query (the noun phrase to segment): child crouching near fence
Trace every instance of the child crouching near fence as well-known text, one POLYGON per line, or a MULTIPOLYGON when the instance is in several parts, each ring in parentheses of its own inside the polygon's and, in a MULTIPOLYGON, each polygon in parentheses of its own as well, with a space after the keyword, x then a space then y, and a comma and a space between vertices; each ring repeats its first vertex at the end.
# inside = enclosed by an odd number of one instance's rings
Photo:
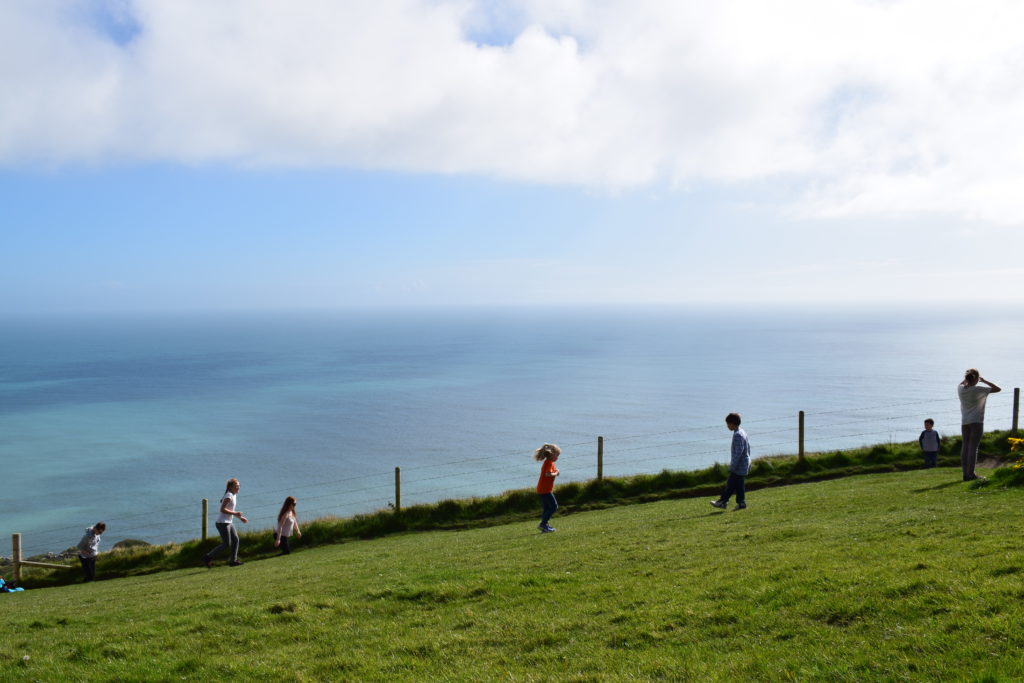
POLYGON ((281 555, 285 555, 290 554, 290 538, 293 532, 301 539, 302 534, 297 520, 296 509, 297 499, 289 495, 285 500, 279 513, 276 527, 274 533, 275 537, 275 541, 274 545, 281 548, 281 555))
POLYGON ((99 550, 101 535, 105 530, 106 526, 104 522, 99 522, 91 527, 86 528, 85 532, 77 546, 78 554, 83 570, 85 582, 92 582, 95 578, 95 572, 96 560, 99 550))
POLYGON ((550 533, 556 530, 547 523, 558 508, 557 501, 553 493, 554 482, 559 473, 555 465, 561 451, 557 445, 545 443, 542 447, 538 448, 534 454, 535 461, 543 461, 537 487, 542 506, 542 517, 538 529, 543 533, 550 533))

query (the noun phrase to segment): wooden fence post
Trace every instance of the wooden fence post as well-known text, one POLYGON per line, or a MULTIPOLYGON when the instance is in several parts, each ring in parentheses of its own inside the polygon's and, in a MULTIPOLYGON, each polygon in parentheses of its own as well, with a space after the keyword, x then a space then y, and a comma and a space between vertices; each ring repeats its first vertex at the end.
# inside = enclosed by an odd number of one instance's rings
POLYGON ((799 425, 798 448, 798 457, 800 461, 804 461, 805 457, 805 413, 801 410, 799 413, 799 425))
POLYGON ((1019 424, 1018 419, 1019 417, 1020 387, 1014 389, 1013 407, 1012 420, 1012 430, 1014 434, 1018 434, 1018 428, 1019 424))
POLYGON ((603 436, 598 436, 597 455, 597 481, 603 481, 603 436))
POLYGON ((12 536, 12 546, 13 578, 15 585, 20 584, 21 578, 21 566, 22 558, 21 537, 21 533, 14 533, 12 536))
POLYGON ((401 508, 401 482, 400 467, 395 466, 395 513, 400 512, 401 508))
POLYGON ((68 569, 68 565, 23 560, 22 539, 20 533, 12 533, 12 550, 13 576, 14 584, 20 584, 22 577, 22 567, 34 567, 63 570, 68 569))
POLYGON ((201 533, 201 540, 206 542, 208 535, 208 499, 204 498, 202 500, 202 510, 201 533))

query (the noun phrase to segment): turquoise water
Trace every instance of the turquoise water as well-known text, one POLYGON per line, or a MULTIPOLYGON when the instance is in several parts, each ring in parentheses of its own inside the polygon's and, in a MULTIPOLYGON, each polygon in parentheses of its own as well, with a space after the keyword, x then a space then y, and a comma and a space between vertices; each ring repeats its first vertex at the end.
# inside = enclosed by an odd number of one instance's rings
POLYGON ((230 475, 243 481, 238 503, 255 528, 269 527, 284 495, 296 495, 301 516, 350 515, 382 508, 394 501, 394 467, 402 467, 402 504, 531 487, 537 474, 529 453, 546 440, 564 445, 560 466, 565 480, 591 478, 596 472, 596 437, 605 436, 605 472, 610 475, 701 467, 726 458, 729 438, 721 420, 728 411, 741 411, 756 455, 795 451, 797 411, 807 411, 807 449, 820 450, 915 439, 924 417, 933 417, 941 433, 959 432, 955 387, 965 367, 975 366, 1008 391, 989 400, 988 428, 1009 427, 1013 388, 1024 380, 1023 321, 985 310, 968 317, 953 311, 841 311, 620 309, 240 314, 0 320, 0 448, 3 533, 21 532, 28 553, 68 548, 86 525, 102 519, 110 527, 104 542, 129 537, 159 542, 197 537, 202 497, 216 503, 230 475))

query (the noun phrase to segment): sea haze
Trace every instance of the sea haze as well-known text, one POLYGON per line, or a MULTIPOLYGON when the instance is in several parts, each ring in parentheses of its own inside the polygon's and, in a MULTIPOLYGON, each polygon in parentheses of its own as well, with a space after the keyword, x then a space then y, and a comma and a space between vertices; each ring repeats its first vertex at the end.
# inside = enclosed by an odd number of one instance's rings
POLYGON ((935 310, 843 311, 720 308, 711 310, 660 308, 457 310, 32 318, 0 319, 0 449, 3 533, 22 532, 27 553, 63 549, 75 543, 85 526, 103 519, 110 527, 104 542, 134 537, 157 543, 198 536, 202 497, 215 507, 228 476, 243 481, 238 504, 256 529, 269 527, 284 496, 298 497, 300 517, 343 516, 384 508, 394 501, 395 467, 402 467, 402 504, 487 494, 534 486, 537 469, 530 452, 545 441, 563 444, 562 482, 594 477, 597 435, 605 436, 605 474, 615 475, 701 467, 727 458, 729 439, 722 417, 731 410, 742 412, 755 455, 795 452, 797 411, 806 410, 808 450, 826 450, 917 438, 924 417, 933 417, 941 434, 960 432, 955 385, 970 365, 1008 390, 990 400, 986 427, 1007 428, 1013 389, 1024 378, 1023 317, 935 310))

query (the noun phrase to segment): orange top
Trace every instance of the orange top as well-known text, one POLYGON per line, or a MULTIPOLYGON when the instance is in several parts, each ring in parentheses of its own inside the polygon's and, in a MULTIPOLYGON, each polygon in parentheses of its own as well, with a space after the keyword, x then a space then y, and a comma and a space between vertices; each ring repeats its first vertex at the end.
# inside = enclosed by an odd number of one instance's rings
POLYGON ((558 471, 555 467, 554 461, 546 458, 542 464, 540 476, 537 487, 537 494, 545 494, 553 492, 554 480, 554 476, 547 476, 550 474, 558 474, 558 471))

